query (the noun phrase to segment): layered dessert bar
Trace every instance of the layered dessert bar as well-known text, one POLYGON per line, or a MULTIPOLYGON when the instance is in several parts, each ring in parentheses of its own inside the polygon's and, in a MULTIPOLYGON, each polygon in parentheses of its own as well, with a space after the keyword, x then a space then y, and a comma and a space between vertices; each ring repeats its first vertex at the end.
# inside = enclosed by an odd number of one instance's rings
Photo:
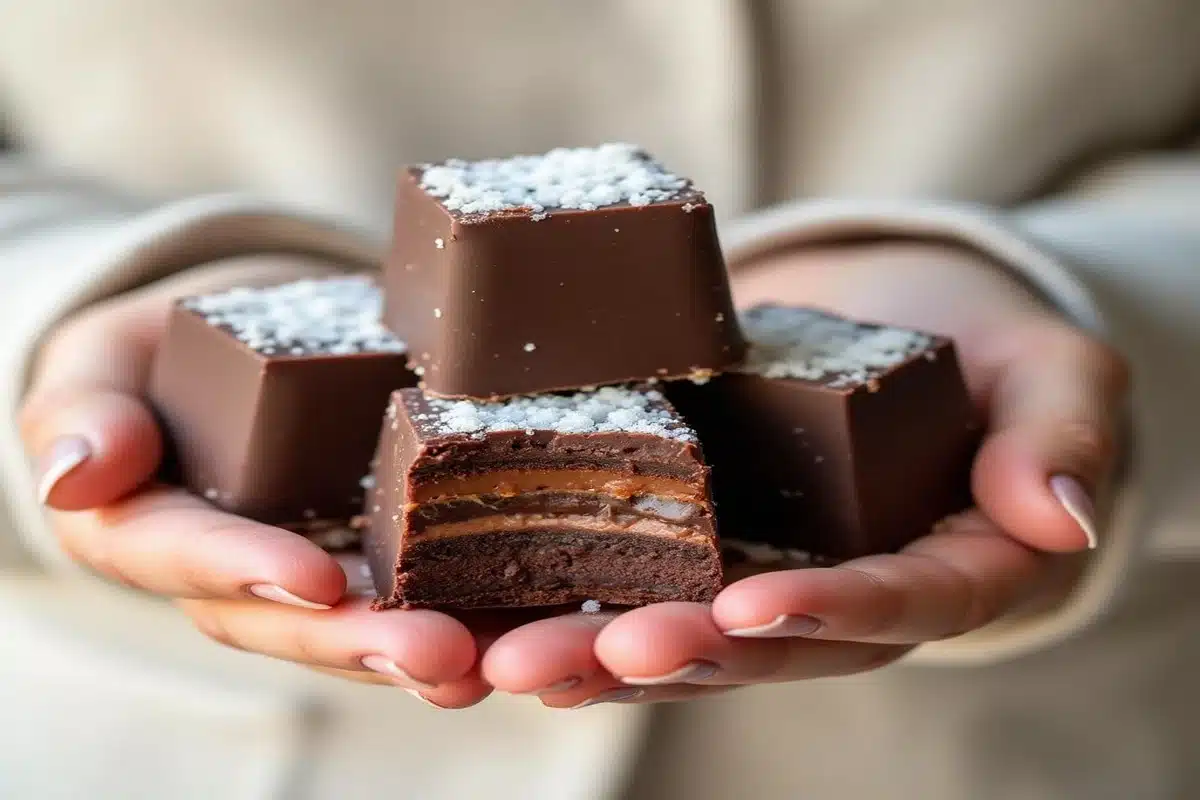
POLYGON ((709 491, 709 475, 694 433, 657 390, 609 387, 594 391, 485 402, 436 398, 413 388, 393 394, 379 443, 367 512, 370 522, 364 547, 379 594, 378 607, 455 607, 538 606, 592 600, 626 606, 671 600, 709 601, 721 587, 721 568, 709 491))

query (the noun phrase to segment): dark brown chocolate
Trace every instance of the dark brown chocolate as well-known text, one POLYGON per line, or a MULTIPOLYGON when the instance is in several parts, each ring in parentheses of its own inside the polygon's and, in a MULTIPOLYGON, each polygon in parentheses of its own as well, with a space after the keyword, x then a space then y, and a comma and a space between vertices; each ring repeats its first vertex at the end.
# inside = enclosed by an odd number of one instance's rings
POLYGON ((944 338, 874 325, 859 324, 811 310, 762 306, 745 314, 742 325, 751 344, 747 363, 737 372, 727 373, 701 385, 683 381, 668 386, 667 394, 699 434, 712 471, 720 530, 723 537, 841 559, 895 550, 931 530, 939 520, 970 505, 969 471, 979 435, 976 415, 962 377, 953 344, 944 338))
POLYGON ((711 207, 690 182, 669 174, 642 152, 618 144, 598 148, 556 151, 542 156, 469 163, 457 161, 406 170, 399 181, 393 248, 385 268, 385 324, 410 346, 410 363, 429 392, 443 396, 489 398, 720 371, 742 359, 745 345, 737 324, 711 207))
POLYGON ((492 403, 438 399, 412 388, 396 392, 389 407, 376 458, 364 548, 378 591, 377 607, 481 607, 550 605, 591 599, 621 605, 674 600, 711 600, 720 587, 721 566, 713 524, 708 472, 693 433, 658 392, 644 387, 636 389, 610 388, 571 395, 545 395, 492 403))
POLYGON ((339 278, 185 299, 174 307, 156 360, 148 395, 169 432, 183 485, 222 508, 254 519, 318 533, 338 527, 362 510, 365 479, 390 391, 416 382, 406 369, 402 344, 379 324, 380 290, 364 278, 339 278))

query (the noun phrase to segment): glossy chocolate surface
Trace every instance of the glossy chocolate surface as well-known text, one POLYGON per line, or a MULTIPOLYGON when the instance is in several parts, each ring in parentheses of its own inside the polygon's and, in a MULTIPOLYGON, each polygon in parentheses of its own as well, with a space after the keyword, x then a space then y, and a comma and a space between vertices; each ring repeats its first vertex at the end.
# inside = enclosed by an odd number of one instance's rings
POLYGON ((173 310, 155 364, 148 395, 168 432, 182 482, 188 488, 226 510, 269 523, 323 528, 361 512, 363 486, 390 391, 416 382, 406 367, 402 345, 378 325, 379 290, 358 278, 304 282, 266 290, 246 290, 180 301, 173 310))
POLYGON ((711 206, 691 183, 669 174, 642 152, 608 146, 499 162, 456 162, 410 169, 400 176, 392 250, 385 269, 385 324, 410 346, 411 363, 428 391, 437 395, 488 398, 719 371, 739 361, 745 349, 737 324, 711 206))
POLYGON ((969 471, 979 436, 976 415, 962 378, 952 342, 941 337, 851 322, 808 310, 762 307, 747 314, 744 323, 752 350, 744 367, 699 386, 685 380, 666 387, 667 394, 698 433, 712 471, 721 537, 773 545, 838 559, 895 550, 927 532, 941 519, 970 505, 969 471))

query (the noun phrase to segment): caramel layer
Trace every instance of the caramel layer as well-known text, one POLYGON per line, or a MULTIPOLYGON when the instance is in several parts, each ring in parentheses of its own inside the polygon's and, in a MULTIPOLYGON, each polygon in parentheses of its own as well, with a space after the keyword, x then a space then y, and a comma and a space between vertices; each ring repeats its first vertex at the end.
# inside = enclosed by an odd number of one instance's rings
POLYGON ((619 520, 609 520, 586 515, 506 514, 430 526, 423 531, 410 533, 409 538, 422 541, 480 534, 513 533, 541 530, 561 530, 607 534, 661 536, 687 542, 702 543, 710 541, 711 536, 693 527, 668 523, 660 520, 642 518, 619 520))
POLYGON ((405 504, 404 510, 410 532, 418 532, 430 526, 501 514, 582 515, 610 518, 645 518, 658 519, 669 523, 689 525, 701 520, 708 521, 712 510, 707 504, 693 503, 651 495, 636 495, 627 499, 616 498, 609 495, 587 492, 534 491, 503 497, 496 495, 468 495, 449 498, 434 502, 405 504))
POLYGON ((441 479, 427 483, 419 483, 410 489, 409 503, 421 503, 463 495, 498 495, 504 497, 535 491, 579 491, 599 493, 625 499, 638 495, 653 495, 691 502, 703 502, 703 487, 674 479, 604 471, 576 470, 501 470, 483 474, 441 479))

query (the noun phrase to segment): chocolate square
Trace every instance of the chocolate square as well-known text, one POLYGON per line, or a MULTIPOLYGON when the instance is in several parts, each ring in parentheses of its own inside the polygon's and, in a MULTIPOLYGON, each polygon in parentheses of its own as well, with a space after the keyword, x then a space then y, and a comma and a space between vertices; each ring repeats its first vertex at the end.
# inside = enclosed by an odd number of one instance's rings
POLYGON ((590 600, 627 606, 672 600, 710 601, 720 587, 721 566, 714 533, 708 473, 694 433, 656 390, 608 387, 592 392, 519 398, 495 403, 440 399, 410 388, 393 394, 377 453, 364 549, 377 587, 379 608, 542 606, 590 600))
POLYGON ((685 381, 669 385, 667 394, 699 433, 712 470, 722 540, 744 540, 840 560, 895 550, 930 531, 937 521, 970 505, 969 475, 980 432, 952 342, 942 337, 850 321, 810 309, 762 306, 745 313, 742 324, 751 345, 745 365, 701 385, 685 381))
POLYGON ((183 299, 174 307, 154 367, 149 394, 170 435, 184 486, 224 509, 269 523, 327 534, 331 521, 345 521, 359 512, 379 426, 392 389, 415 384, 415 377, 406 369, 403 345, 379 322, 381 299, 378 287, 362 277, 297 282, 265 289, 238 289, 219 294, 183 299))
POLYGON ((410 363, 429 392, 442 396, 488 398, 719 371, 739 361, 746 347, 737 324, 711 206, 690 182, 667 172, 642 151, 622 144, 596 148, 562 149, 544 155, 468 163, 460 160, 410 169, 400 176, 393 247, 385 269, 385 324, 410 345, 410 363))

